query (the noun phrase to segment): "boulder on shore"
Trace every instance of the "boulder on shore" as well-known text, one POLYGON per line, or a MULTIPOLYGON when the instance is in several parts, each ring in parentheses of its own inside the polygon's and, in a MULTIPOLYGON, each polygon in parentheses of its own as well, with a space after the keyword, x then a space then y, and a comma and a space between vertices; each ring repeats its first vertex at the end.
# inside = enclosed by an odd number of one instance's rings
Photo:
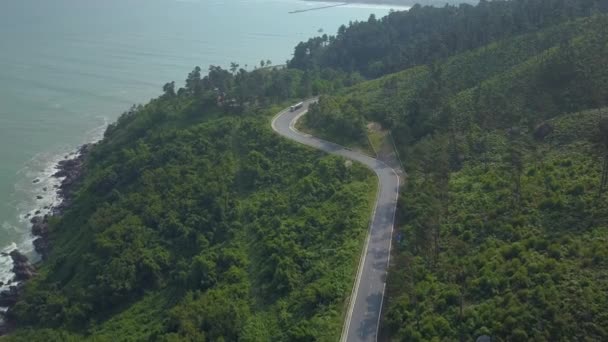
MULTIPOLYGON (((18 299, 24 286, 24 282, 36 275, 36 270, 30 263, 27 257, 17 250, 13 250, 9 254, 0 252, 1 254, 10 256, 13 262, 13 269, 14 277, 3 284, 7 289, 0 292, 0 307, 8 307, 8 311, 4 315, 0 312, 0 316, 4 316, 4 320, 0 322, 0 336, 9 332, 14 328, 14 322, 11 317, 11 311, 18 299)), ((53 185, 53 189, 57 191, 61 200, 60 204, 53 206, 45 206, 45 209, 51 209, 51 216, 55 215, 60 216, 71 203, 73 196, 74 187, 82 176, 84 162, 92 144, 87 144, 80 147, 78 153, 70 153, 68 157, 74 158, 60 161, 57 166, 57 171, 53 177, 63 178, 60 185, 53 185)), ((48 223, 49 215, 41 216, 41 210, 38 210, 32 215, 28 213, 25 217, 30 219, 32 226, 32 234, 37 237, 33 242, 35 249, 41 256, 44 261, 47 257, 49 249, 49 225, 48 223)), ((40 178, 35 178, 32 183, 37 183, 41 182, 40 178)), ((50 187, 44 187, 42 191, 49 191, 50 187)), ((37 199, 43 199, 43 195, 37 195, 37 199)))
POLYGON ((49 250, 49 246, 48 239, 44 237, 39 237, 33 241, 33 244, 36 252, 41 256, 42 260, 47 260, 49 250))
POLYGON ((0 307, 10 307, 14 305, 17 301, 20 293, 21 286, 10 286, 9 289, 4 291, 0 292, 0 307))
POLYGON ((35 216, 29 221, 32 225, 31 231, 33 235, 38 236, 47 236, 48 232, 48 216, 43 217, 39 216, 35 216))
POLYGON ((89 151, 92 145, 91 144, 87 144, 80 147, 78 154, 72 159, 68 159, 59 161, 57 167, 57 172, 52 176, 56 178, 63 178, 61 185, 57 188, 59 189, 58 193, 62 199, 61 207, 59 207, 54 212, 54 214, 60 214, 63 209, 69 205, 69 200, 72 194, 73 188, 82 175, 84 162, 89 151))
POLYGON ((31 231, 34 236, 38 236, 38 238, 33 241, 33 244, 36 252, 41 255, 42 259, 46 260, 49 250, 48 235, 49 233, 48 214, 43 217, 37 216, 33 217, 30 221, 32 225, 31 231))
POLYGON ((12 270, 15 274, 15 280, 20 281, 29 279, 36 274, 34 267, 30 264, 28 258, 17 250, 12 250, 9 254, 13 261, 13 268, 12 270))

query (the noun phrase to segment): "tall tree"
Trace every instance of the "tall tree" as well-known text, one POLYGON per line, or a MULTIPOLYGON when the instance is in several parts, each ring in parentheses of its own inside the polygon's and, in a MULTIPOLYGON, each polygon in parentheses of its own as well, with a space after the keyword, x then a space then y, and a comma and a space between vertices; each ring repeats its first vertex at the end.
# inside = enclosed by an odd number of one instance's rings
POLYGON ((185 87, 189 94, 199 94, 201 91, 201 68, 197 65, 192 72, 190 72, 186 80, 186 84, 185 87))

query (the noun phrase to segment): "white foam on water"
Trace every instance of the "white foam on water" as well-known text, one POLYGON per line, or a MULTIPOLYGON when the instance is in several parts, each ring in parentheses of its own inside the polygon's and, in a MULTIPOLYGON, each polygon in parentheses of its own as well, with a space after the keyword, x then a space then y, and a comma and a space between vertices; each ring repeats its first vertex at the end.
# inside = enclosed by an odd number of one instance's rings
MULTIPOLYGON (((60 154, 54 153, 40 153, 30 159, 18 173, 20 179, 15 185, 13 206, 18 217, 14 220, 16 224, 12 224, 6 221, 2 223, 2 230, 17 232, 17 240, 3 247, 0 252, 0 282, 4 283, 0 287, 0 291, 8 290, 11 285, 15 285, 19 283, 14 281, 13 265, 12 258, 7 254, 16 249, 28 257, 31 262, 36 262, 41 258, 34 250, 33 242, 36 238, 31 233, 31 226, 30 219, 34 216, 43 216, 50 213, 52 207, 60 203, 60 197, 56 191, 62 180, 51 176, 57 172, 56 164, 65 157, 65 153, 60 154), (39 182, 33 183, 34 179, 39 182)), ((1 312, 7 309, 0 307, 1 312)), ((68 150, 65 146, 62 151, 68 150)))
POLYGON ((2 249, 0 255, 0 281, 4 284, 0 287, 0 291, 7 290, 9 287, 8 283, 13 279, 14 275, 12 271, 13 264, 10 256, 8 255, 12 250, 17 249, 17 243, 13 242, 2 249))
MULTIPOLYGON (((18 282, 10 283, 13 281, 14 275, 12 271, 13 264, 12 259, 8 254, 9 253, 17 248, 17 243, 13 242, 3 248, 0 252, 0 281, 2 284, 0 287, 0 291, 8 290, 10 286, 18 284, 18 282)), ((8 307, 0 307, 0 312, 6 312, 8 309, 8 307)), ((3 320, 0 316, 0 322, 3 322, 3 320)), ((3 223, 3 228, 5 225, 3 223)))
MULTIPOLYGON (((13 265, 12 258, 7 254, 16 249, 28 257, 32 263, 39 261, 40 257, 35 251, 33 241, 37 238, 31 234, 31 218, 35 216, 43 216, 50 213, 53 207, 59 205, 61 201, 58 190, 63 178, 52 177, 58 171, 57 166, 59 161, 77 157, 78 153, 73 146, 61 146, 50 152, 39 153, 30 159, 17 173, 19 180, 15 185, 12 204, 18 217, 15 221, 18 224, 12 224, 6 221, 0 226, 3 230, 16 232, 21 237, 0 249, 0 282, 4 283, 0 287, 0 291, 8 290, 11 285, 15 285, 19 283, 14 281, 13 265)), ((99 116, 94 120, 102 123, 83 134, 86 142, 95 142, 101 140, 108 124, 108 118, 99 116)), ((0 311, 7 311, 6 307, 0 307, 0 311)))
MULTIPOLYGON (((52 208, 60 204, 61 199, 57 191, 63 180, 63 178, 52 177, 58 170, 58 163, 63 160, 75 158, 78 156, 78 151, 74 147, 68 146, 62 146, 52 152, 40 153, 36 155, 18 172, 20 179, 15 186, 15 192, 20 199, 13 204, 19 214, 19 222, 26 226, 26 230, 29 234, 30 225, 29 222, 32 217, 37 216, 43 216, 50 213, 52 208)), ((86 141, 93 143, 101 140, 108 124, 108 118, 99 116, 95 120, 103 123, 91 129, 84 134, 86 141)))
POLYGON ((95 119, 102 122, 100 125, 88 131, 87 132, 86 134, 89 139, 90 142, 93 143, 100 141, 103 137, 106 129, 109 124, 109 119, 105 116, 96 116, 95 119))
POLYGON ((62 148, 62 153, 56 153, 39 154, 30 161, 20 172, 21 179, 15 186, 15 193, 19 195, 20 200, 14 205, 20 215, 19 220, 29 231, 29 220, 34 216, 43 216, 50 213, 52 206, 59 204, 60 200, 57 190, 63 179, 52 177, 57 171, 57 163, 64 159, 74 157, 76 154, 68 152, 67 148, 62 148))

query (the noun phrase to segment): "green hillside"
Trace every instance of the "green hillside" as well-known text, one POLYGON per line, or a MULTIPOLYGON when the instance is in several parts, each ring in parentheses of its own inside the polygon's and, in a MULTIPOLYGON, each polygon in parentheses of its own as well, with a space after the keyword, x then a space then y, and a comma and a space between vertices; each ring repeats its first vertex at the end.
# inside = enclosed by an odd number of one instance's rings
POLYGON ((472 340, 485 333, 499 340, 603 340, 608 338, 608 303, 606 279, 608 262, 608 205, 601 182, 605 145, 608 93, 608 16, 596 16, 566 23, 529 34, 501 41, 424 66, 420 66, 357 85, 332 96, 324 97, 305 119, 306 126, 322 135, 358 146, 365 138, 365 122, 378 121, 391 131, 408 175, 406 185, 402 191, 397 236, 388 283, 388 305, 385 311, 385 333, 395 340, 472 340))
POLYGON ((369 170, 300 146, 283 139, 270 129, 269 121, 286 103, 275 104, 267 94, 250 98, 267 104, 238 106, 238 101, 216 102, 215 90, 219 72, 229 90, 240 89, 238 85, 252 78, 271 89, 280 76, 291 75, 290 85, 298 92, 300 72, 261 70, 236 75, 217 69, 201 80, 196 69, 188 78, 187 87, 175 92, 171 83, 166 86, 164 95, 148 104, 133 109, 108 128, 104 140, 94 147, 87 159, 86 175, 70 210, 50 226, 52 251, 37 277, 28 283, 24 295, 8 315, 20 328, 8 338, 17 341, 63 341, 67 340, 122 341, 160 340, 173 341, 253 341, 336 340, 340 333, 346 300, 350 293, 375 194, 377 180, 369 170))
POLYGON ((312 38, 295 46, 294 56, 289 63, 289 67, 307 70, 317 68, 321 69, 328 68, 360 73, 367 77, 376 77, 451 56, 490 44, 498 40, 510 38, 524 33, 533 32, 576 18, 608 12, 608 5, 605 1, 587 0, 503 0, 489 1, 483 0, 474 6, 469 4, 449 5, 444 1, 441 7, 415 5, 408 11, 396 11, 380 19, 371 14, 368 21, 354 22, 341 26, 336 35, 326 35, 312 38))
MULTIPOLYGON (((601 38, 605 37, 605 16, 582 19, 507 40, 503 40, 427 65, 412 68, 374 80, 362 83, 341 92, 340 96, 331 97, 321 101, 321 107, 334 103, 340 110, 314 110, 305 118, 310 126, 326 132, 342 132, 340 125, 359 124, 348 131, 352 133, 351 140, 356 140, 364 122, 373 120, 395 130, 395 138, 401 142, 402 148, 407 149, 409 139, 418 139, 450 124, 457 130, 468 129, 478 112, 498 112, 492 122, 475 122, 476 124, 507 128, 511 125, 536 124, 546 116, 586 108, 598 106, 602 100, 600 93, 606 78, 605 59, 601 38), (520 118, 509 117, 524 112, 529 114, 530 123, 519 122, 520 118), (537 110, 547 114, 530 113, 537 110), (458 121, 448 123, 446 119, 458 121)), ((337 138, 343 140, 350 137, 341 133, 337 138)))
POLYGON ((606 338, 608 319, 605 308, 608 303, 606 282, 608 257, 606 241, 608 232, 608 202, 605 197, 598 197, 604 147, 597 144, 598 110, 563 115, 547 122, 554 129, 544 142, 537 142, 526 133, 515 136, 498 131, 480 134, 477 141, 485 145, 483 152, 464 162, 460 169, 442 174, 439 168, 449 168, 449 145, 435 146, 440 138, 428 139, 417 145, 420 154, 410 160, 419 169, 410 173, 401 208, 400 241, 397 246, 389 281, 389 308, 386 313, 386 327, 394 337, 407 340, 424 340, 437 337, 450 340, 464 336, 468 339, 483 334, 491 335, 500 340, 574 340, 581 339, 602 340, 606 338), (441 157, 429 156, 428 151, 435 151, 441 157))
POLYGON ((143 106, 135 106, 107 128, 104 139, 91 149, 69 210, 50 220, 50 253, 6 317, 16 329, 2 339, 13 341, 334 341, 338 340, 377 187, 377 178, 361 166, 292 143, 272 132, 270 118, 296 100, 322 95, 302 121, 302 129, 342 144, 372 150, 396 149, 406 172, 401 193, 383 317, 383 336, 396 341, 471 341, 486 333, 496 341, 608 340, 608 201, 605 194, 608 169, 608 19, 606 2, 591 0, 482 1, 476 6, 421 7, 342 27, 336 36, 317 37, 298 45, 287 67, 264 67, 248 72, 233 62, 229 71, 212 65, 206 76, 198 66, 189 74, 183 88, 167 82, 162 95, 143 106))

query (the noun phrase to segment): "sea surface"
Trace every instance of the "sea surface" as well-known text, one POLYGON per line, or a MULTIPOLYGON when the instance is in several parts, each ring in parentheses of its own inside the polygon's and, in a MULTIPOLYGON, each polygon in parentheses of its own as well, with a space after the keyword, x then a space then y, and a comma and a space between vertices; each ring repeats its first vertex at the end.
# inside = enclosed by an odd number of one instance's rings
MULTIPOLYGON (((59 182, 52 177, 56 163, 82 144, 101 138, 105 127, 133 104, 143 103, 160 94, 164 83, 174 81, 181 86, 187 74, 197 65, 205 69, 210 65, 229 67, 231 61, 251 69, 262 60, 270 59, 275 64, 283 64, 290 56, 296 43, 323 32, 333 35, 339 26, 355 20, 366 20, 372 12, 379 17, 388 13, 391 6, 351 5, 293 14, 287 12, 327 5, 323 3, 290 0, 0 0, 0 251, 8 252, 16 247, 35 260, 27 215, 52 205, 57 200, 53 187, 59 182)), ((12 277, 10 257, 0 254, 0 281, 5 283, 12 277)))

